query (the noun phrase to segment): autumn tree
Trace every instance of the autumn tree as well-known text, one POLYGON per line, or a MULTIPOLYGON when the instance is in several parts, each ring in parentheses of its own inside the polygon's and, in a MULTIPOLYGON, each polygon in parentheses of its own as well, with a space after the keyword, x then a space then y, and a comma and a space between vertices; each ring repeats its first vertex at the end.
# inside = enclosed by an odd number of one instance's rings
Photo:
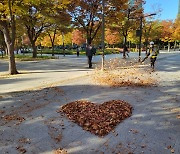
MULTIPOLYGON (((64 14, 62 11, 58 13, 58 10, 63 10, 65 7, 70 1, 66 0, 62 1, 53 0, 49 1, 43 0, 35 0, 37 1, 31 0, 25 0, 27 1, 22 1, 21 6, 22 7, 21 9, 23 13, 21 16, 22 21, 26 28, 29 39, 30 40, 33 51, 33 56, 34 58, 37 57, 37 53, 36 42, 41 33, 48 27, 50 27, 52 24, 52 18, 56 17, 61 15, 61 18, 64 14)), ((57 18, 56 19, 57 21, 57 18)))
MULTIPOLYGON (((102 23, 102 1, 98 0, 74 0, 70 5, 70 14, 73 20, 72 20, 75 27, 77 26, 77 27, 81 28, 85 31, 86 35, 86 39, 88 44, 91 44, 96 35, 100 28, 102 23)), ((108 8, 112 7, 118 11, 120 11, 122 7, 127 0, 106 0, 105 3, 105 16, 111 15, 110 14, 111 10, 108 8)))
POLYGON ((5 42, 7 48, 9 63, 9 74, 13 75, 18 73, 16 66, 14 53, 14 49, 16 34, 16 19, 18 11, 18 6, 20 2, 19 1, 11 0, 2 0, 0 3, 0 27, 3 33, 5 42))
POLYGON ((77 29, 74 29, 72 33, 72 43, 79 45, 83 44, 83 42, 84 44, 86 40, 85 39, 83 32, 77 29))
POLYGON ((158 40, 161 36, 162 29, 161 24, 162 23, 158 20, 152 21, 148 20, 144 20, 143 25, 143 38, 145 43, 146 49, 146 53, 147 51, 147 47, 150 41, 154 40, 158 40))
POLYGON ((62 34, 65 34, 69 32, 70 30, 71 32, 70 24, 70 20, 71 20, 70 16, 67 12, 67 6, 61 3, 57 4, 57 3, 55 4, 59 7, 54 7, 53 11, 49 14, 48 13, 49 21, 50 26, 46 29, 46 33, 47 33, 51 42, 52 52, 52 56, 54 56, 54 47, 55 43, 56 35, 58 32, 62 34))
POLYGON ((44 1, 38 0, 36 1, 29 0, 25 1, 22 1, 21 6, 22 8, 20 9, 24 12, 23 13, 20 18, 21 18, 23 23, 26 28, 27 34, 29 38, 33 51, 33 58, 35 58, 37 57, 37 53, 36 44, 35 44, 37 39, 40 35, 44 28, 49 26, 47 19, 47 18, 43 15, 48 13, 48 4, 50 8, 51 7, 50 3, 44 1))
POLYGON ((180 14, 176 19, 174 23, 173 24, 173 40, 175 41, 174 48, 175 49, 177 41, 179 44, 179 49, 180 47, 180 14))
MULTIPOLYGON (((109 28, 114 30, 118 31, 120 35, 123 35, 124 39, 124 47, 127 46, 127 42, 128 34, 132 31, 138 28, 138 26, 140 22, 140 17, 143 17, 143 8, 144 0, 136 0, 131 6, 129 2, 130 1, 126 1, 126 2, 123 7, 120 11, 116 11, 115 13, 112 13, 108 21, 109 21, 109 28)), ((125 49, 123 52, 123 57, 126 58, 125 49)))
POLYGON ((168 43, 168 51, 170 51, 170 42, 173 41, 173 36, 172 38, 173 30, 173 22, 170 20, 166 21, 164 19, 161 23, 162 29, 161 40, 168 43))

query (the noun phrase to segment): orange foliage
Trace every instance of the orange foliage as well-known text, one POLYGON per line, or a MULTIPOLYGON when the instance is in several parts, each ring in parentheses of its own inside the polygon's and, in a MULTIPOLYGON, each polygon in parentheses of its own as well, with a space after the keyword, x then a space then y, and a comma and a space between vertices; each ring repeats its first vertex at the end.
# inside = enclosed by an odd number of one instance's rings
POLYGON ((174 40, 176 40, 180 41, 180 17, 179 15, 175 21, 173 29, 174 27, 174 31, 173 36, 174 40))
POLYGON ((169 42, 172 40, 173 28, 173 22, 171 20, 167 21, 165 21, 165 20, 161 22, 162 28, 162 32, 161 37, 162 41, 169 42))
POLYGON ((85 43, 85 39, 83 35, 82 31, 81 31, 77 29, 75 29, 72 33, 72 43, 74 43, 78 45, 80 45, 84 43, 85 43))
POLYGON ((108 44, 113 45, 111 44, 115 44, 119 42, 120 42, 119 32, 118 34, 118 32, 114 32, 109 29, 107 29, 105 34, 105 38, 108 44))

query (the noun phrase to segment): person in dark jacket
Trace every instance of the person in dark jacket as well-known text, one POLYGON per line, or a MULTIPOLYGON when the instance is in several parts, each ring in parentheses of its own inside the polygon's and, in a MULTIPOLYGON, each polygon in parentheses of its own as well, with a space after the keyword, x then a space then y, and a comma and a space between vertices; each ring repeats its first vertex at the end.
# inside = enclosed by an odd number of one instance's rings
POLYGON ((89 69, 90 68, 92 68, 92 58, 94 54, 95 56, 96 50, 90 43, 88 46, 87 44, 86 51, 86 55, 88 58, 89 69))

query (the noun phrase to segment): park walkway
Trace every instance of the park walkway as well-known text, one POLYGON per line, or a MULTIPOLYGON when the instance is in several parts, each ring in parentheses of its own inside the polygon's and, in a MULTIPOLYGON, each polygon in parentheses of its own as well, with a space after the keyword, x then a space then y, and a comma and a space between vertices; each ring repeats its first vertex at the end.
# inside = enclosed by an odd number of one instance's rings
MULTIPOLYGON (((138 153, 155 154, 163 153, 167 154, 171 153, 180 154, 180 90, 180 54, 176 53, 172 55, 161 57, 157 62, 158 66, 156 71, 159 75, 159 85, 156 87, 126 87, 112 88, 105 86, 95 84, 90 77, 93 70, 86 69, 86 59, 80 57, 77 65, 77 58, 67 57, 62 59, 37 62, 22 62, 17 65, 22 70, 28 73, 8 78, 0 78, 0 114, 1 118, 0 125, 0 149, 1 153, 10 153, 14 154, 22 152, 30 154, 33 153, 45 153, 50 154, 56 152, 61 149, 65 150, 69 153, 78 154, 86 154, 103 153, 107 154, 114 153, 131 153, 140 154, 138 153), (57 112, 61 106, 69 102, 82 99, 98 103, 102 103, 113 99, 120 99, 129 102, 134 108, 132 116, 117 126, 115 130, 102 138, 96 136, 84 130, 80 127, 73 123, 57 112)), ((2 62, 0 64, 4 66, 7 64, 2 62)), ((0 67, 3 69, 6 67, 0 67)))
MULTIPOLYGON (((70 56, 65 56, 67 57, 59 56, 59 59, 41 61, 17 62, 17 67, 18 71, 23 74, 21 74, 17 76, 15 75, 7 78, 2 78, 2 75, 7 74, 8 66, 8 62, 6 61, 0 61, 0 94, 11 92, 14 92, 26 90, 33 90, 49 86, 55 85, 64 81, 88 75, 93 71, 90 69, 88 69, 87 60, 85 56, 76 57, 76 55, 72 55, 70 56)), ((93 57, 93 62, 96 64, 101 61, 101 56, 97 56, 93 57)), ((160 54, 159 59, 161 59, 169 56, 167 52, 162 52, 162 54, 160 54)), ((110 56, 105 57, 107 60, 111 58, 122 57, 122 55, 119 55, 115 54, 110 56)), ((130 54, 131 58, 137 58, 138 54, 136 53, 132 53, 130 54)), ((171 52, 170 56, 172 56, 176 55, 176 52, 171 52)), ((142 54, 143 58, 144 54, 142 54)))

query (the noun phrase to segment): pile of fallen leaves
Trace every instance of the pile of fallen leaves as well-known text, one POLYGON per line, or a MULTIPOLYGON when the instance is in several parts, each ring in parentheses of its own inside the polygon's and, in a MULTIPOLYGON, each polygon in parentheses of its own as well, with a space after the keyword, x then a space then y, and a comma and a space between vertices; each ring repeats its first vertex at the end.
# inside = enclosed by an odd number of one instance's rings
POLYGON ((25 118, 20 116, 17 114, 11 114, 9 115, 5 115, 0 117, 1 119, 7 122, 13 121, 17 121, 18 123, 16 124, 18 124, 22 123, 25 119, 25 118))
POLYGON ((69 103, 61 107, 62 108, 58 111, 65 113, 68 118, 79 125, 85 130, 89 131, 94 134, 99 136, 103 136, 107 135, 110 131, 114 129, 117 124, 118 124, 128 117, 130 117, 132 113, 132 106, 126 102, 121 100, 112 100, 99 105, 86 101, 80 100, 82 101, 77 101, 69 103))
POLYGON ((103 71, 98 68, 95 70, 95 74, 93 77, 94 81, 95 81, 99 84, 104 85, 108 85, 113 87, 128 86, 152 86, 157 84, 157 78, 156 74, 152 73, 152 69, 151 71, 149 67, 150 66, 138 64, 136 59, 131 60, 127 61, 123 59, 116 59, 118 58, 111 60, 106 62, 105 69, 104 71, 103 71))

